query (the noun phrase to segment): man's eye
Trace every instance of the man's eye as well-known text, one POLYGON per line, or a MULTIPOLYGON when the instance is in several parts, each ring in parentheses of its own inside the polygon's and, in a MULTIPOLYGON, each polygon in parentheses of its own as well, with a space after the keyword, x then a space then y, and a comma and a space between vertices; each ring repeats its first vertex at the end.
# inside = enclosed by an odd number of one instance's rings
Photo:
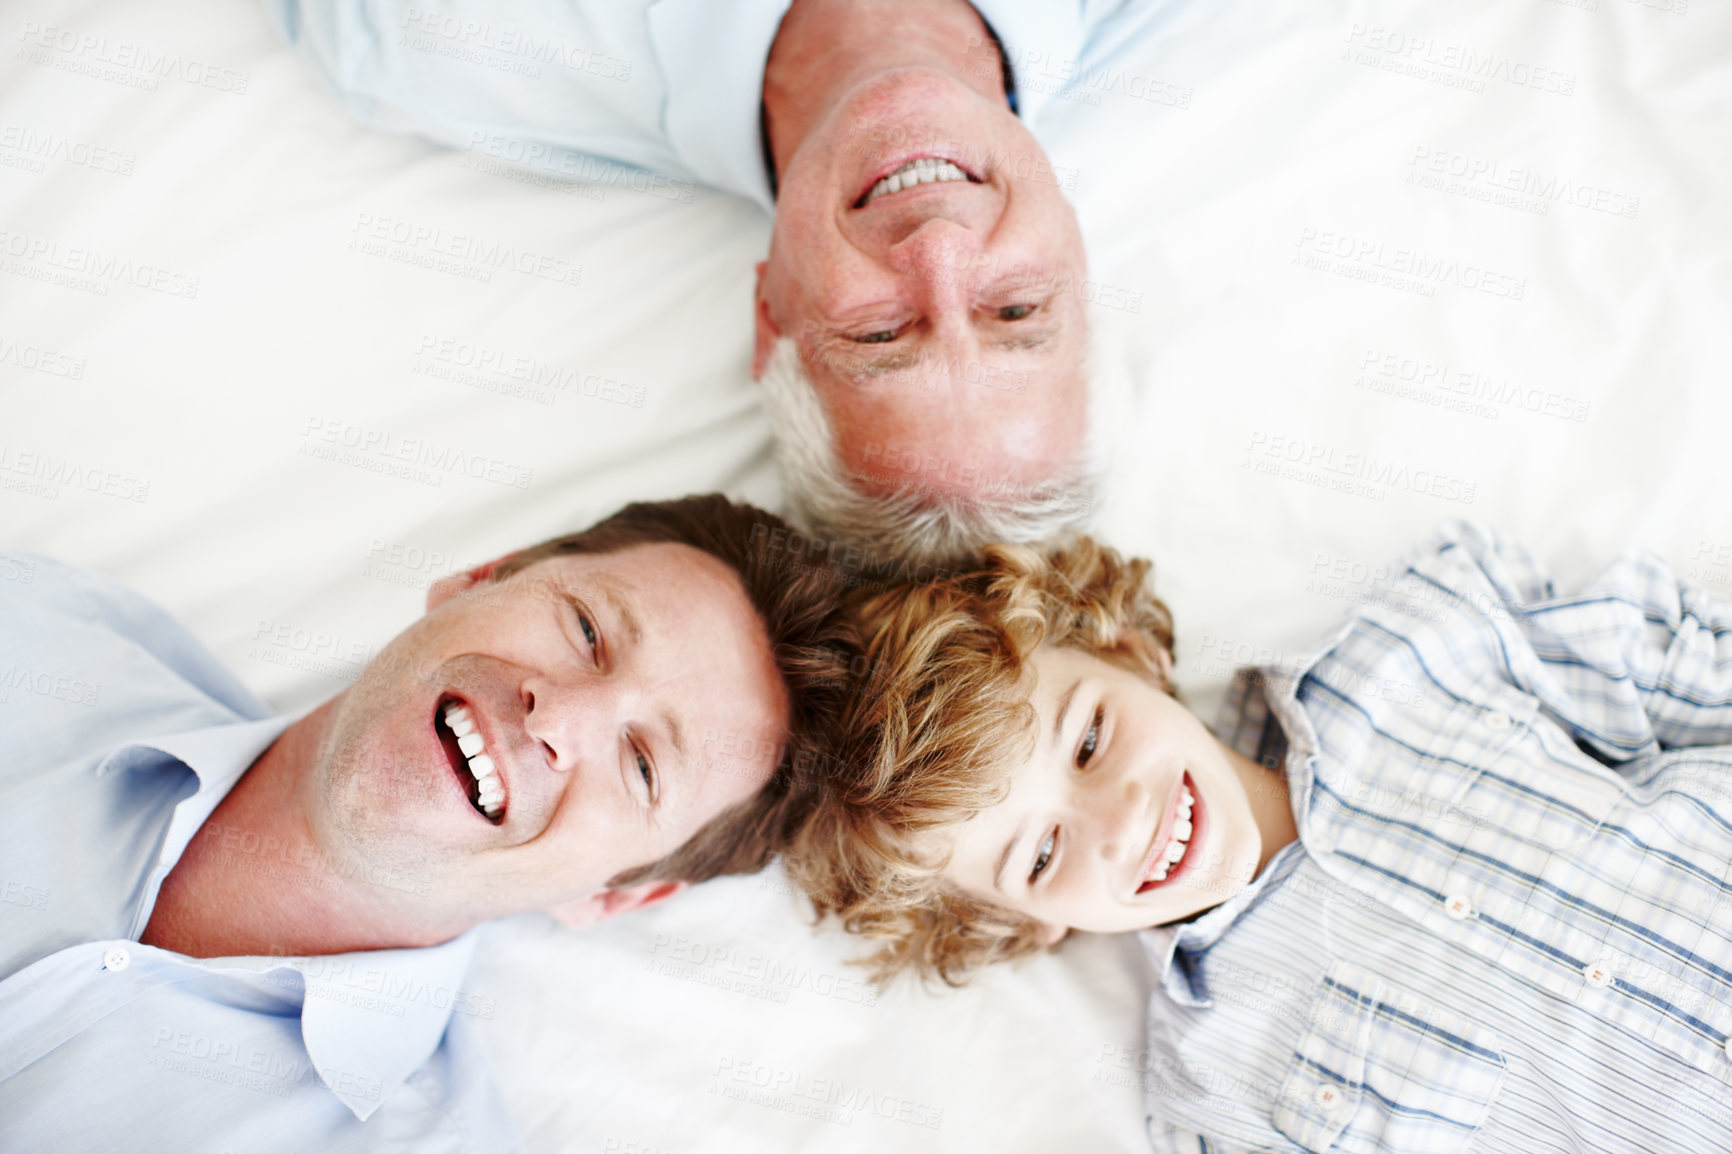
POLYGON ((1047 834, 1038 851, 1028 881, 1032 885, 1048 867, 1055 851, 1057 828, 1047 834))
POLYGON ((890 329, 854 336, 849 339, 857 343, 868 344, 887 343, 896 340, 900 334, 899 330, 890 329))
POLYGON ((1030 304, 1015 304, 1001 307, 997 311, 998 319, 1006 321, 1015 321, 1023 319, 1030 315, 1035 310, 1035 306, 1030 304))
POLYGON ((1084 768, 1094 755, 1098 746, 1100 730, 1104 721, 1104 710, 1097 706, 1092 723, 1084 735, 1076 756, 1076 764, 1079 769, 1084 768))
POLYGON ((592 650, 596 647, 598 639, 596 632, 588 617, 582 612, 578 610, 577 619, 586 642, 592 650))

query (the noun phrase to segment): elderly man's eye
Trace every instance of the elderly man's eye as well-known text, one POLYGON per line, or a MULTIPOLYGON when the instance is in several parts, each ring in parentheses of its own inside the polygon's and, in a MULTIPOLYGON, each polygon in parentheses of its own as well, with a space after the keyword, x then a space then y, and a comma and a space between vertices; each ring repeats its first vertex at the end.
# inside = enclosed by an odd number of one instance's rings
POLYGON ((1036 306, 1029 304, 1014 304, 1001 307, 997 310, 998 319, 1008 321, 1016 321, 1026 318, 1034 312, 1036 306))
POLYGON ((884 330, 855 336, 849 338, 857 343, 868 344, 886 343, 896 340, 900 334, 898 330, 884 330))

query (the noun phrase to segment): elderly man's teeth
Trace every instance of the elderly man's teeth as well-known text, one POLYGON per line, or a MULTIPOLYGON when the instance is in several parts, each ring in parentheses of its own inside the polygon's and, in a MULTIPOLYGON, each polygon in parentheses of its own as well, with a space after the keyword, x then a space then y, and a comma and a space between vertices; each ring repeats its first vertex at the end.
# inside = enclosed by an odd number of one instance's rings
POLYGON ((948 161, 930 157, 916 159, 900 167, 877 182, 867 194, 863 203, 868 203, 880 196, 891 194, 925 183, 968 181, 968 176, 960 167, 948 161))

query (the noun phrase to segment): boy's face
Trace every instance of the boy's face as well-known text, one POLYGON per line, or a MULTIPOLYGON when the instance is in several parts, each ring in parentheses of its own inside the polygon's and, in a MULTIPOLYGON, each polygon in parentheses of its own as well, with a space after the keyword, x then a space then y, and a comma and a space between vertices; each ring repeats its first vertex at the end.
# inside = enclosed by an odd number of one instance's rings
POLYGON ((1244 777, 1217 739, 1185 708, 1142 676, 1075 649, 1043 647, 1030 662, 1036 678, 1031 700, 1037 717, 1032 755, 1009 769, 1009 790, 1003 801, 938 836, 953 837, 946 879, 977 899, 1030 916, 1055 927, 1111 933, 1140 929, 1190 917, 1231 897, 1252 879, 1264 850, 1244 777))

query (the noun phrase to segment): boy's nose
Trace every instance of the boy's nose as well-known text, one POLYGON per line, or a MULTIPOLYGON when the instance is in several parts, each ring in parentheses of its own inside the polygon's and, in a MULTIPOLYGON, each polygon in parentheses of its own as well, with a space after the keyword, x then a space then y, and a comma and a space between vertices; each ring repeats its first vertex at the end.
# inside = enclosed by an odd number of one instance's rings
POLYGON ((1136 778, 1127 775, 1124 780, 1097 791, 1092 801, 1102 857, 1116 863, 1138 860, 1146 850, 1155 831, 1150 822, 1150 795, 1148 789, 1136 778))

